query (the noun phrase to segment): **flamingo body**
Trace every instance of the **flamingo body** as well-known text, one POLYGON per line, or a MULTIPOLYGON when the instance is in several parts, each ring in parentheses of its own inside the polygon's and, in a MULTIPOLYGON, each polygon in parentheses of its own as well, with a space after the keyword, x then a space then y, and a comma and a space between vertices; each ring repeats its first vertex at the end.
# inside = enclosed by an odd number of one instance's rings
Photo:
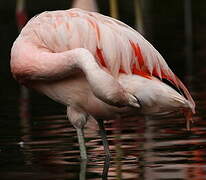
POLYGON ((67 106, 74 104, 75 106, 79 106, 83 109, 90 115, 97 119, 109 119, 122 117, 130 115, 131 116, 135 116, 137 113, 145 115, 160 115, 178 111, 182 109, 190 109, 191 107, 190 102, 172 88, 166 84, 165 84, 156 78, 148 79, 141 76, 133 75, 119 74, 118 81, 122 86, 125 89, 136 96, 139 100, 142 108, 125 107, 121 107, 121 108, 113 106, 102 101, 94 95, 84 75, 80 73, 79 76, 64 79, 53 82, 36 82, 32 84, 32 88, 37 90, 46 95, 52 99, 58 102, 67 106))
POLYGON ((107 119, 118 118, 122 116, 134 116, 138 113, 149 115, 155 115, 178 111, 180 110, 186 112, 189 121, 191 114, 195 112, 195 104, 188 91, 183 84, 170 69, 163 58, 156 49, 137 32, 125 24, 117 20, 97 13, 85 11, 78 9, 71 9, 62 11, 45 12, 31 19, 23 29, 19 36, 14 43, 11 52, 11 69, 14 76, 19 82, 37 90, 58 102, 62 103, 68 107, 68 115, 73 125, 78 129, 82 129, 89 117, 97 119, 107 119), (160 80, 163 78, 166 79, 183 92, 184 96, 160 80))

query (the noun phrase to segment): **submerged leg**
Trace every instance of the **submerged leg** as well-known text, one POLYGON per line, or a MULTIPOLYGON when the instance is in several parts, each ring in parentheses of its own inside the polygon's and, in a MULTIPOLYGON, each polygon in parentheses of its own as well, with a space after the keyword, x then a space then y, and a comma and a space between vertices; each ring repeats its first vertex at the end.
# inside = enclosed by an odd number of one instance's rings
POLYGON ((102 180, 107 180, 108 179, 107 176, 108 178, 108 173, 110 165, 110 158, 106 158, 104 162, 104 166, 102 174, 102 180))
POLYGON ((76 128, 78 140, 80 149, 80 153, 81 159, 87 159, 86 147, 85 145, 83 129, 85 124, 86 124, 88 116, 89 115, 85 113, 85 112, 81 110, 81 108, 70 106, 67 108, 67 114, 70 121, 75 128, 76 128))
POLYGON ((79 179, 80 180, 86 180, 87 179, 86 176, 87 164, 87 160, 85 159, 86 160, 82 160, 80 166, 79 179))
POLYGON ((85 160, 86 158, 87 160, 87 156, 85 143, 83 129, 79 128, 76 128, 78 140, 80 149, 80 153, 81 159, 85 160))
POLYGON ((100 135, 102 139, 105 153, 107 158, 109 159, 111 156, 109 149, 109 145, 107 140, 106 133, 103 120, 97 120, 99 126, 100 134, 100 135))

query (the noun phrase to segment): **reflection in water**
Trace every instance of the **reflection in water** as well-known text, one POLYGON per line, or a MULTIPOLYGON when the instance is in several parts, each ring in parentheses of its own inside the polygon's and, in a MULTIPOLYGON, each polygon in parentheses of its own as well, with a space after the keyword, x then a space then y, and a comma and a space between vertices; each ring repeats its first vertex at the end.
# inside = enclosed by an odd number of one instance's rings
MULTIPOLYGON (((14 136, 3 136, 0 141, 0 159, 1 167, 0 171, 1 179, 10 179, 14 180, 27 179, 39 179, 43 180, 52 179, 56 180, 99 179, 119 180, 144 179, 144 180, 169 179, 201 180, 206 178, 206 123, 204 120, 206 103, 205 101, 206 93, 198 90, 196 95, 198 113, 194 118, 196 122, 193 125, 191 132, 186 130, 185 121, 181 116, 176 116, 157 118, 150 117, 145 119, 141 117, 120 119, 117 121, 110 120, 105 122, 106 129, 112 157, 110 161, 105 161, 104 153, 101 139, 98 133, 98 128, 97 123, 92 121, 88 122, 85 132, 89 161, 80 161, 79 148, 75 130, 70 124, 65 115, 40 117, 31 116, 30 121, 21 121, 21 133, 6 132, 14 136)), ((3 132, 9 130, 0 129, 3 132)), ((204 89, 204 86, 199 89, 204 89)))

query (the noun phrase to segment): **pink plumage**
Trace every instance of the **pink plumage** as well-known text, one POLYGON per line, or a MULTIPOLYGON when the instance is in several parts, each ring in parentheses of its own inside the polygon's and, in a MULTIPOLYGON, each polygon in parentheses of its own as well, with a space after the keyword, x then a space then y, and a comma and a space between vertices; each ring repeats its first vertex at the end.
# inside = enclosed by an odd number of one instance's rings
POLYGON ((42 13, 30 20, 24 28, 12 47, 11 56, 11 68, 14 75, 19 81, 40 91, 53 99, 66 105, 87 113, 96 118, 106 119, 111 118, 121 109, 113 109, 115 105, 120 107, 125 106, 142 107, 142 112, 146 114, 152 114, 166 112, 183 109, 185 113, 190 112, 195 113, 195 104, 188 91, 183 84, 171 70, 163 58, 157 50, 135 30, 123 23, 115 19, 94 12, 90 12, 78 9, 65 10, 42 13), (180 94, 159 80, 163 78, 168 80, 184 92, 186 99, 180 94), (158 88, 162 91, 162 97, 156 92, 158 88), (93 103, 90 103, 91 98, 93 103), (96 103, 95 107, 92 106, 96 103))

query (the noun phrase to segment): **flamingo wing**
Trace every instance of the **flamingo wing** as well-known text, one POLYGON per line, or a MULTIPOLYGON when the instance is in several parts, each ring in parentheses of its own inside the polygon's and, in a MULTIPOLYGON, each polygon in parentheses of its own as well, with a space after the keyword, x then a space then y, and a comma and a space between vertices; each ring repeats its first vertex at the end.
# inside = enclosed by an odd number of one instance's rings
MULTIPOLYGON (((158 51, 139 33, 129 26, 118 20, 100 14, 94 13, 96 17, 100 16, 101 22, 106 24, 115 32, 117 32, 112 35, 117 37, 113 38, 110 34, 107 38, 113 40, 112 47, 109 49, 114 53, 116 50, 116 54, 121 54, 115 57, 121 57, 120 72, 123 70, 123 72, 137 74, 146 77, 155 76, 162 80, 162 79, 166 79, 172 83, 176 88, 183 92, 183 95, 187 98, 190 103, 193 113, 195 113, 195 103, 187 89, 181 81, 172 71, 169 67, 164 59, 158 51)), ((103 32, 102 38, 109 35, 103 32)), ((114 60, 110 58, 110 61, 114 60)), ((102 30, 100 27, 100 32, 102 30)), ((109 59, 104 59, 107 61, 109 59)))
POLYGON ((100 66, 104 67, 106 69, 115 77, 121 72, 129 74, 135 74, 149 78, 155 76, 161 79, 166 79, 172 83, 178 89, 182 90, 185 97, 187 98, 191 105, 193 112, 195 111, 195 104, 190 94, 184 85, 169 67, 164 59, 158 51, 139 33, 127 25, 120 21, 100 14, 95 12, 90 12, 79 9, 71 9, 66 11, 46 12, 41 14, 31 22, 36 25, 33 28, 38 36, 49 49, 53 52, 60 52, 71 49, 78 48, 84 48, 89 50, 93 54, 100 66), (38 23, 38 19, 41 19, 40 23, 38 23))

